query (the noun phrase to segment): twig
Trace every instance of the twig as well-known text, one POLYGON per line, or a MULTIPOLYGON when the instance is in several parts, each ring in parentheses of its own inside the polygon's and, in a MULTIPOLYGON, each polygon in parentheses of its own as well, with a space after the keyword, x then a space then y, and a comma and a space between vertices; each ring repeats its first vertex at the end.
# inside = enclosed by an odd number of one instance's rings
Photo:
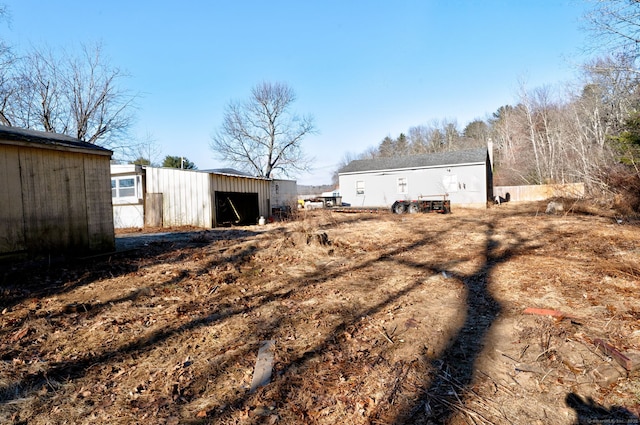
POLYGON ((553 371, 554 371, 554 368, 551 368, 542 378, 540 382, 541 384, 547 376, 553 371))
POLYGON ((538 355, 534 361, 538 361, 539 358, 544 355, 548 352, 552 351, 553 347, 549 346, 548 348, 538 355))
POLYGON ((508 358, 509 359, 517 363, 520 361, 518 360, 517 360, 505 353, 501 352, 500 353, 501 355, 508 358))
POLYGON ((515 396, 515 395, 509 388, 493 379, 492 377, 485 372, 479 369, 477 371, 484 375, 492 381, 496 386, 496 387, 501 389, 506 392, 511 396, 515 396))
MULTIPOLYGON (((486 423, 491 424, 495 424, 489 420, 479 413, 471 409, 459 404, 454 403, 450 401, 443 397, 432 395, 432 398, 448 407, 466 414, 472 417, 475 416, 480 418, 486 423)), ((456 396, 457 398, 457 393, 456 396)))
POLYGON ((518 362, 519 361, 520 361, 529 347, 529 344, 528 344, 521 350, 519 358, 518 362))
POLYGON ((388 335, 385 328, 381 326, 382 330, 379 330, 379 333, 384 336, 387 340, 389 342, 393 344, 394 344, 394 342, 388 335))
POLYGON ((607 330, 606 329, 611 322, 615 317, 615 316, 614 314, 604 327, 603 330, 607 330))

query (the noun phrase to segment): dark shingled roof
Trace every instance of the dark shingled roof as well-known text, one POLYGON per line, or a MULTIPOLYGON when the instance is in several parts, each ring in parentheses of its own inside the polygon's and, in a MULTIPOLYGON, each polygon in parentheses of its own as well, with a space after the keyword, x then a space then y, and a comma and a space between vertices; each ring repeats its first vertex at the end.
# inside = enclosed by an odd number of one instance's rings
POLYGON ((201 171, 209 173, 219 174, 234 175, 246 177, 254 177, 249 174, 245 172, 241 171, 231 168, 218 168, 216 169, 211 169, 201 170, 201 171))
POLYGON ((31 130, 10 126, 0 125, 0 140, 35 143, 46 146, 72 148, 89 149, 111 154, 111 151, 97 145, 81 141, 80 140, 66 135, 54 133, 31 130))
POLYGON ((481 148, 477 149, 416 155, 401 157, 393 157, 358 160, 354 160, 339 170, 339 174, 374 171, 420 168, 475 163, 484 163, 487 159, 487 148, 481 148))

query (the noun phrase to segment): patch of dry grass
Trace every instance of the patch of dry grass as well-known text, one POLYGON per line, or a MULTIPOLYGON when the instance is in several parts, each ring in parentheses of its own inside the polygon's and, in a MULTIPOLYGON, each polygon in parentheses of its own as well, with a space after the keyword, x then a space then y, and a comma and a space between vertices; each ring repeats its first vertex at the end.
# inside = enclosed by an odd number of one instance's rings
POLYGON ((505 205, 487 210, 459 210, 449 215, 338 214, 327 211, 307 212, 294 221, 242 228, 191 232, 127 245, 130 250, 108 257, 52 264, 4 265, 1 276, 0 355, 0 422, 37 424, 62 423, 312 423, 321 424, 452 423, 522 423, 573 424, 607 412, 614 419, 636 414, 640 401, 639 372, 623 373, 607 386, 599 382, 593 371, 614 364, 592 346, 593 338, 604 338, 626 352, 640 349, 639 251, 637 227, 594 213, 585 214, 576 208, 558 216, 542 215, 539 204, 505 205), (254 393, 249 392, 257 352, 263 340, 276 340, 272 381, 254 393), (581 318, 572 322, 522 314, 526 307, 553 308, 581 318), (584 396, 605 407, 599 411, 584 396))

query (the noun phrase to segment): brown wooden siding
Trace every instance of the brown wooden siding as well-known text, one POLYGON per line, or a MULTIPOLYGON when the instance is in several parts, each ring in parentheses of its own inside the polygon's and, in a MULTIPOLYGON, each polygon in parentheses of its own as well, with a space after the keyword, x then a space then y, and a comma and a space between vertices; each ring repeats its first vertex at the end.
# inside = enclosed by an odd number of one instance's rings
POLYGON ((96 155, 45 148, 5 145, 0 144, 0 166, 3 170, 0 179, 0 201, 10 197, 12 201, 2 205, 2 226, 12 228, 7 241, 0 242, 0 253, 8 253, 26 249, 31 252, 47 252, 58 251, 82 253, 101 252, 113 250, 115 246, 111 201, 109 160, 111 156, 102 153, 96 155))
POLYGON ((24 213, 22 199, 22 194, 20 180, 20 174, 19 151, 17 147, 8 146, 4 148, 0 148, 0 204, 2 207, 2 216, 0 220, 0 253, 6 253, 23 251, 27 249, 23 217, 24 213))
POLYGON ((93 252, 106 252, 115 248, 112 198, 110 186, 110 172, 109 161, 105 161, 105 157, 91 156, 84 156, 84 163, 85 196, 87 208, 86 210, 87 216, 87 227, 89 238, 89 249, 93 252))

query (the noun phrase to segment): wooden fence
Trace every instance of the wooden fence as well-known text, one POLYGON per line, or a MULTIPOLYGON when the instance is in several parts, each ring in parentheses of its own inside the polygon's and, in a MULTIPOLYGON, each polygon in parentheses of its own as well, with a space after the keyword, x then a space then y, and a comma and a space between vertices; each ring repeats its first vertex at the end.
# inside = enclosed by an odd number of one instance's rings
POLYGON ((577 198, 582 198, 585 194, 585 188, 584 183, 574 183, 570 184, 540 185, 510 186, 494 186, 494 196, 498 196, 503 200, 508 200, 513 202, 524 201, 535 201, 558 197, 577 198))

